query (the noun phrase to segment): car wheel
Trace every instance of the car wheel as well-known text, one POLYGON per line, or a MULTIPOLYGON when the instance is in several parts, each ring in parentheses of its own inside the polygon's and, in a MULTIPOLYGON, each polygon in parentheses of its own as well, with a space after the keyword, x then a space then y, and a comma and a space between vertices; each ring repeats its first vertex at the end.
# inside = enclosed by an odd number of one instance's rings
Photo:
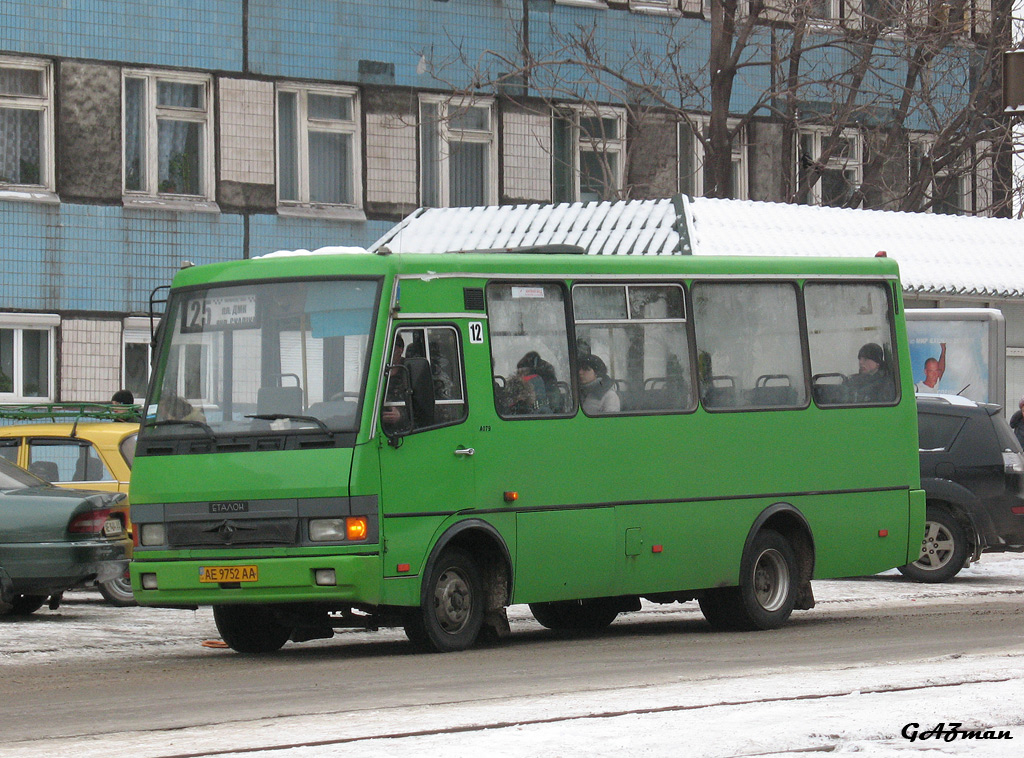
POLYGON ((420 648, 440 652, 453 652, 468 649, 476 642, 484 618, 484 592, 476 562, 467 552, 452 548, 441 553, 430 572, 420 609, 407 617, 405 627, 408 638, 420 648))
POLYGON ((9 615, 15 615, 19 616, 30 615, 40 608, 46 602, 47 596, 43 595, 15 595, 9 602, 10 608, 9 615))
POLYGON ((98 588, 101 594, 108 603, 116 607, 129 607, 138 605, 134 597, 127 568, 123 576, 100 584, 98 588))
POLYGON ((618 615, 618 611, 611 602, 603 599, 590 599, 558 602, 532 603, 529 607, 536 620, 543 626, 549 629, 561 631, 595 631, 603 629, 610 625, 618 615))
POLYGON ((291 635, 291 628, 281 623, 274 612, 265 606, 247 605, 214 605, 213 612, 216 626, 224 642, 236 652, 254 654, 275 652, 281 648, 291 635))
POLYGON ((796 603, 798 570, 795 554, 788 540, 775 530, 763 529, 756 535, 741 561, 740 586, 708 590, 699 599, 700 608, 710 624, 717 629, 742 630, 764 630, 778 628, 788 620, 796 603))
POLYGON ((945 508, 938 506, 928 506, 920 556, 918 560, 897 569, 904 575, 916 581, 926 583, 940 583, 952 579, 964 566, 968 555, 969 547, 966 532, 953 514, 945 508))

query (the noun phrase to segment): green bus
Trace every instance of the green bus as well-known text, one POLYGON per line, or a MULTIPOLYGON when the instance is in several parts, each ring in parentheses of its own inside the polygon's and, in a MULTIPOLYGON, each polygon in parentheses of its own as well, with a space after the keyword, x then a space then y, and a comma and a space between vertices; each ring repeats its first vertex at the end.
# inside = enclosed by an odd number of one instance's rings
POLYGON ((331 637, 337 628, 397 626, 425 650, 454 651, 508 635, 507 606, 525 603, 545 628, 597 630, 642 604, 696 601, 713 628, 766 629, 783 626, 793 610, 813 607, 811 579, 869 575, 918 559, 926 504, 919 482, 915 405, 897 264, 884 258, 842 259, 595 255, 539 249, 434 254, 284 254, 184 269, 175 276, 157 337, 153 378, 137 448, 130 492, 136 543, 130 578, 139 605, 190 608, 211 604, 222 639, 239 652, 271 652, 288 642, 331 637))

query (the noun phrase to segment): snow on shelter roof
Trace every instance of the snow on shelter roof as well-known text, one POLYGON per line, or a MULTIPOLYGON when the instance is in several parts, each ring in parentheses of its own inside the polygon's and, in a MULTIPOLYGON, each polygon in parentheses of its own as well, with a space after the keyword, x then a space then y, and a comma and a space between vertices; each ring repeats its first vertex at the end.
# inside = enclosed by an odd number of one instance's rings
POLYGON ((591 254, 678 254, 827 256, 873 256, 881 250, 899 263, 904 290, 918 294, 1012 298, 1024 297, 1024 220, 836 208, 678 196, 670 199, 563 204, 418 209, 369 248, 372 252, 384 247, 394 253, 435 252, 517 248, 557 244, 578 245, 591 254))

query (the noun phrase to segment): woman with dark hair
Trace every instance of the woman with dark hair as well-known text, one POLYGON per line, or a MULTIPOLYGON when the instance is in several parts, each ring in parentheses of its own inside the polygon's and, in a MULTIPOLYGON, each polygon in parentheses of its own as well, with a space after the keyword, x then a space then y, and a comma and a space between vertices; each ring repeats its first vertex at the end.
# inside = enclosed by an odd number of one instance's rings
POLYGON ((606 365, 598 356, 591 354, 580 357, 578 365, 578 370, 583 411, 588 415, 597 415, 617 413, 621 410, 620 399, 614 388, 614 383, 608 373, 606 365))

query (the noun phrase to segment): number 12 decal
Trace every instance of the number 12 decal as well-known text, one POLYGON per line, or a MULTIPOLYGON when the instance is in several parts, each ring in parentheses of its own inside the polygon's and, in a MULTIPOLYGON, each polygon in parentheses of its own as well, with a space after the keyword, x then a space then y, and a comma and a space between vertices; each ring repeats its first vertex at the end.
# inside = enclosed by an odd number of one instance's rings
POLYGON ((477 321, 468 323, 469 340, 471 344, 483 344, 483 330, 482 323, 477 321))

